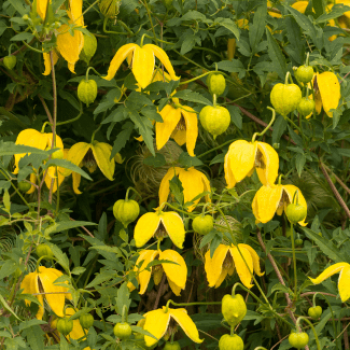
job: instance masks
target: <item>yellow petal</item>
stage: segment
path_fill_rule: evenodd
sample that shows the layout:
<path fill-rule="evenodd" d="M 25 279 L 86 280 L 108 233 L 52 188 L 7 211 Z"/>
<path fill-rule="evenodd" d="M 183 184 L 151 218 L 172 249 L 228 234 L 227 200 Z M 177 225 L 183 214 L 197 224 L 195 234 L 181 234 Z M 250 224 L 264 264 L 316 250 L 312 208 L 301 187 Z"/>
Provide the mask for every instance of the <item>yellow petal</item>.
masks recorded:
<path fill-rule="evenodd" d="M 324 72 L 317 75 L 317 82 L 322 100 L 323 108 L 327 115 L 331 118 L 333 117 L 333 113 L 329 111 L 332 109 L 337 109 L 341 95 L 340 92 L 340 85 L 337 77 L 334 73 L 330 72 Z"/>
<path fill-rule="evenodd" d="M 161 217 L 158 213 L 148 212 L 140 217 L 135 227 L 134 234 L 135 243 L 137 248 L 141 247 L 148 242 L 148 240 L 152 238 L 156 231 L 161 221 Z"/>
<path fill-rule="evenodd" d="M 75 172 L 72 173 L 72 178 L 73 190 L 75 194 L 82 194 L 82 193 L 79 189 L 80 184 L 81 180 L 81 175 Z"/>
<path fill-rule="evenodd" d="M 266 223 L 270 221 L 274 216 L 276 212 L 280 202 L 282 198 L 283 189 L 283 185 L 274 185 L 272 186 L 263 186 L 257 191 L 253 200 L 252 207 L 254 216 L 259 222 Z"/>
<path fill-rule="evenodd" d="M 163 224 L 169 236 L 172 241 L 178 248 L 182 249 L 183 247 L 183 243 L 185 239 L 185 230 L 182 218 L 181 217 L 178 213 L 174 212 L 162 212 L 160 215 L 161 221 Z"/>
<path fill-rule="evenodd" d="M 81 167 L 82 166 L 82 162 L 86 154 L 89 150 L 91 148 L 91 144 L 89 144 L 84 142 L 80 142 L 75 144 L 70 148 L 70 149 L 68 153 L 68 160 L 74 164 Z"/>
<path fill-rule="evenodd" d="M 155 59 L 153 51 L 149 44 L 142 47 L 137 46 L 134 51 L 134 54 L 132 60 L 132 71 L 136 80 L 142 88 L 146 88 L 152 81 L 155 63 Z"/>
<path fill-rule="evenodd" d="M 293 185 L 283 185 L 283 189 L 287 195 L 288 196 L 289 202 L 287 203 L 285 203 L 284 208 L 286 208 L 289 203 L 292 203 L 296 191 L 298 191 L 298 204 L 302 206 L 307 209 L 307 203 L 302 193 L 299 188 Z M 298 223 L 302 226 L 306 226 L 308 224 L 304 222 L 306 218 Z M 295 198 L 295 202 L 296 204 L 296 200 Z"/>
<path fill-rule="evenodd" d="M 222 244 L 220 244 L 215 251 L 212 258 L 210 256 L 210 251 L 209 249 L 205 255 L 205 270 L 207 275 L 207 279 L 209 284 L 209 287 L 214 287 L 212 286 L 219 287 L 215 285 L 217 284 L 217 282 L 220 278 L 223 268 L 223 264 L 229 249 L 229 246 Z"/>
<path fill-rule="evenodd" d="M 51 62 L 50 53 L 43 53 L 44 63 L 45 70 L 43 74 L 45 76 L 49 75 L 51 73 L 52 69 Z M 58 56 L 56 50 L 53 50 L 53 60 L 54 66 L 57 62 L 59 57 Z"/>
<path fill-rule="evenodd" d="M 261 271 L 260 264 L 260 258 L 254 249 L 250 246 L 246 244 L 239 244 L 238 246 L 248 250 L 251 255 L 251 256 L 253 263 L 253 268 L 255 273 L 259 276 L 263 276 L 264 274 L 265 273 Z"/>
<path fill-rule="evenodd" d="M 350 265 L 349 264 L 345 262 L 340 262 L 342 263 L 337 263 L 326 268 L 318 277 L 314 279 L 309 277 L 309 278 L 313 284 L 319 284 L 323 282 L 323 281 L 337 273 L 338 273 L 345 268 L 349 268 Z"/>
<path fill-rule="evenodd" d="M 169 139 L 179 122 L 181 118 L 181 109 L 172 107 L 169 103 L 159 112 L 163 120 L 163 123 L 157 122 L 155 127 L 156 133 L 156 144 L 158 150 L 162 149 Z"/>
<path fill-rule="evenodd" d="M 236 184 L 237 183 L 232 170 L 231 161 L 230 151 L 229 150 L 225 156 L 224 167 L 225 179 L 227 184 L 227 188 L 230 189 L 232 189 Z"/>
<path fill-rule="evenodd" d="M 152 271 L 152 266 L 150 269 L 146 269 L 147 265 L 154 260 L 155 260 L 159 253 L 158 251 L 154 250 L 145 250 L 140 252 L 139 258 L 137 260 L 136 265 L 138 265 L 143 261 L 139 270 L 140 272 L 138 276 L 139 283 L 140 285 L 140 289 L 139 294 L 144 294 L 146 291 L 151 277 Z"/>
<path fill-rule="evenodd" d="M 49 0 L 37 0 L 37 4 L 36 8 L 38 15 L 42 18 L 40 19 L 44 20 L 46 15 L 47 5 Z"/>
<path fill-rule="evenodd" d="M 69 16 L 74 23 L 78 26 L 84 26 L 84 21 L 83 14 L 82 9 L 83 11 L 83 0 L 69 0 L 70 11 L 68 11 Z"/>
<path fill-rule="evenodd" d="M 37 178 L 35 174 L 33 173 L 31 174 L 30 175 L 30 183 L 31 181 L 34 185 L 37 181 Z M 34 193 L 36 189 L 32 184 L 31 187 L 26 193 L 29 194 Z"/>
<path fill-rule="evenodd" d="M 190 107 L 186 106 L 183 107 L 187 110 L 183 110 L 181 111 L 183 116 L 185 120 L 186 128 L 186 147 L 187 151 L 191 157 L 195 157 L 194 151 L 198 134 L 198 120 L 196 112 Z"/>
<path fill-rule="evenodd" d="M 239 277 L 244 286 L 248 287 L 246 288 L 250 288 L 254 285 L 252 284 L 251 283 L 252 279 L 253 267 L 253 260 L 251 255 L 249 251 L 243 247 L 239 246 L 239 251 L 237 247 L 230 248 L 230 252 L 233 258 L 235 266 L 236 269 Z"/>
<path fill-rule="evenodd" d="M 115 161 L 113 157 L 110 161 L 110 159 L 112 148 L 112 146 L 108 144 L 103 142 L 99 142 L 95 141 L 92 146 L 91 148 L 95 159 L 98 166 L 105 177 L 111 181 L 113 181 L 113 177 L 115 168 Z"/>
<path fill-rule="evenodd" d="M 178 175 L 179 171 L 182 168 L 174 167 L 173 168 L 169 168 L 168 172 L 165 175 L 162 180 L 160 184 L 158 195 L 159 199 L 159 205 L 160 205 L 165 202 L 167 202 L 168 197 L 170 192 L 169 181 L 173 179 L 174 176 Z"/>
<path fill-rule="evenodd" d="M 68 63 L 68 67 L 72 73 L 75 73 L 74 67 L 79 58 L 81 51 L 84 45 L 84 37 L 82 32 L 78 30 L 74 30 L 74 35 L 72 36 L 69 31 L 69 25 L 64 24 L 59 27 L 58 32 L 62 34 L 57 35 L 57 49 L 61 55 Z"/>
<path fill-rule="evenodd" d="M 227 155 L 225 157 L 225 169 L 228 170 L 228 167 L 231 172 L 230 174 L 226 174 L 227 170 L 225 173 L 226 180 L 231 189 L 233 183 L 242 181 L 251 171 L 254 167 L 256 149 L 256 145 L 254 145 L 250 142 L 243 140 L 239 140 L 232 143 L 229 148 Z"/>
<path fill-rule="evenodd" d="M 182 130 L 176 129 L 172 132 L 171 136 L 180 147 L 186 143 L 186 130 Z"/>
<path fill-rule="evenodd" d="M 273 147 L 266 143 L 262 142 L 257 142 L 257 148 L 260 152 L 262 156 L 261 162 L 263 163 L 263 167 L 256 167 L 257 174 L 260 180 L 263 185 L 267 185 L 268 184 L 273 185 L 277 179 L 279 167 L 279 158 L 277 153 Z"/>
<path fill-rule="evenodd" d="M 294 3 L 291 6 L 295 9 L 301 13 L 303 13 L 304 14 L 307 7 L 309 3 L 308 1 L 298 1 Z"/>
<path fill-rule="evenodd" d="M 185 262 L 183 258 L 180 254 L 173 250 L 165 250 L 159 254 L 159 260 L 167 260 L 175 262 L 176 264 L 167 263 L 163 263 L 162 266 L 167 277 L 169 281 L 170 281 L 174 284 L 179 288 L 183 290 L 185 289 L 186 282 L 187 278 L 187 267 Z M 174 292 L 178 297 L 181 293 L 176 290 L 177 293 Z"/>
<path fill-rule="evenodd" d="M 199 338 L 199 334 L 196 325 L 188 315 L 186 309 L 181 308 L 179 309 L 170 309 L 169 307 L 169 311 L 171 318 L 172 318 L 178 323 L 183 330 L 184 332 L 193 342 L 197 343 L 201 343 L 205 340 Z"/>
<path fill-rule="evenodd" d="M 350 278 L 350 265 L 348 265 L 342 270 L 341 270 L 338 283 L 338 288 L 339 292 L 342 302 L 343 302 L 347 301 L 350 297 L 350 282 L 349 284 Z"/>
<path fill-rule="evenodd" d="M 131 43 L 129 44 L 123 45 L 116 53 L 110 64 L 110 66 L 107 74 L 104 78 L 104 79 L 109 80 L 113 79 L 117 71 L 123 62 L 127 57 L 128 55 L 133 53 L 133 51 L 139 46 L 136 44 Z"/>
<path fill-rule="evenodd" d="M 164 50 L 157 46 L 152 44 L 148 44 L 143 46 L 143 48 L 146 48 L 152 51 L 155 57 L 157 57 L 164 66 L 172 80 L 178 80 L 181 78 L 177 76 L 176 75 L 176 74 L 169 59 L 169 58 Z"/>
<path fill-rule="evenodd" d="M 163 309 L 158 309 L 146 313 L 144 316 L 145 317 L 145 321 L 143 329 L 149 332 L 157 338 L 157 340 L 153 338 L 146 335 L 144 336 L 144 340 L 147 347 L 150 347 L 157 343 L 157 341 L 164 336 L 168 327 L 170 320 L 170 313 L 165 313 Z"/>
<path fill-rule="evenodd" d="M 23 289 L 22 293 L 25 294 L 34 294 L 39 293 L 38 278 L 38 274 L 35 269 L 35 271 L 30 273 L 26 275 L 20 285 L 20 289 Z M 30 305 L 32 303 L 28 300 L 25 300 L 26 305 Z"/>
<path fill-rule="evenodd" d="M 215 288 L 221 287 L 220 286 L 225 279 L 228 273 L 228 270 L 225 268 L 223 268 L 219 278 L 216 283 L 214 287 Z M 233 268 L 234 270 L 234 267 Z"/>

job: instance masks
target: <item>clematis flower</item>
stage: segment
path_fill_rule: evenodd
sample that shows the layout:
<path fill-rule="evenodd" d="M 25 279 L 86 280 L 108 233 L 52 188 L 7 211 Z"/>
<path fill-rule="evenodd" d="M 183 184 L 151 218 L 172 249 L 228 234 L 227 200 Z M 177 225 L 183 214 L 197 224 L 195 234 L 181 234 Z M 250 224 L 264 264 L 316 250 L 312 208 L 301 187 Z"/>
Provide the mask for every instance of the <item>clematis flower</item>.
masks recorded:
<path fill-rule="evenodd" d="M 158 150 L 162 149 L 169 139 L 170 137 L 174 139 L 179 146 L 186 144 L 187 151 L 191 157 L 195 157 L 194 150 L 198 134 L 198 120 L 196 112 L 191 107 L 185 106 L 181 106 L 177 98 L 172 100 L 178 102 L 174 107 L 172 104 L 168 104 L 159 112 L 163 119 L 163 123 L 156 122 L 156 144 Z"/>
<path fill-rule="evenodd" d="M 338 288 L 341 300 L 343 302 L 347 301 L 350 297 L 350 264 L 345 262 L 341 262 L 330 266 L 323 271 L 318 277 L 314 279 L 309 277 L 309 278 L 313 284 L 319 284 L 323 282 L 323 281 L 337 273 L 339 273 Z"/>
<path fill-rule="evenodd" d="M 146 346 L 150 347 L 154 345 L 166 334 L 170 321 L 173 320 L 178 323 L 184 332 L 193 342 L 198 343 L 202 343 L 204 339 L 200 339 L 198 331 L 196 325 L 188 315 L 186 309 L 182 308 L 177 309 L 167 308 L 163 306 L 163 308 L 151 311 L 144 314 L 145 320 L 144 324 L 143 329 L 155 336 L 157 340 L 149 336 L 145 335 L 144 338 Z"/>
<path fill-rule="evenodd" d="M 251 288 L 254 284 L 251 284 L 253 270 L 258 276 L 264 275 L 260 268 L 259 256 L 252 247 L 246 244 L 237 244 L 239 246 L 220 244 L 214 253 L 212 257 L 210 257 L 210 249 L 205 255 L 205 269 L 209 286 L 217 288 L 222 284 L 227 275 L 232 276 L 236 268 L 239 277 L 241 281 L 247 288 Z M 242 255 L 244 259 L 243 261 Z"/>
<path fill-rule="evenodd" d="M 43 133 L 38 131 L 34 129 L 25 129 L 18 134 L 15 144 L 33 147 L 44 150 L 52 147 L 53 133 Z M 51 182 L 51 178 L 56 178 L 56 167 L 49 167 L 46 178 L 50 179 L 50 183 L 46 182 L 48 188 L 50 188 Z M 19 162 L 26 154 L 15 154 L 15 165 L 14 174 L 18 174 L 19 170 Z M 57 134 L 55 138 L 56 139 L 54 148 L 58 148 L 63 151 L 64 146 L 62 140 Z M 37 179 L 35 172 L 30 175 L 30 182 L 35 183 Z M 36 187 L 32 186 L 27 192 L 27 194 L 33 193 Z"/>
<path fill-rule="evenodd" d="M 77 340 L 83 337 L 88 333 L 88 329 L 85 329 L 85 333 L 80 323 L 79 319 L 75 319 L 74 321 L 73 319 L 73 328 L 71 332 L 66 336 L 67 340 L 68 340 L 72 339 Z M 70 317 L 74 315 L 76 313 L 74 309 L 69 307 L 65 310 L 66 317 Z M 54 329 L 58 328 L 57 327 L 57 319 L 56 319 L 51 322 L 51 327 Z M 88 347 L 86 347 L 82 350 L 89 350 L 92 348 Z"/>
<path fill-rule="evenodd" d="M 155 285 L 158 285 L 161 281 L 164 272 L 165 273 L 170 287 L 174 294 L 178 296 L 180 295 L 181 291 L 185 289 L 187 274 L 187 266 L 182 256 L 174 250 L 167 250 L 163 251 L 157 250 L 142 250 L 136 262 L 134 270 L 138 274 L 137 279 L 140 285 L 140 289 L 139 294 L 144 294 L 146 291 L 150 281 L 152 273 Z M 154 266 L 147 270 L 148 264 L 157 259 L 160 260 L 165 260 L 174 262 L 174 264 L 165 262 L 160 265 Z M 136 287 L 129 281 L 128 286 L 131 292 Z M 136 267 L 142 262 L 140 268 Z"/>
<path fill-rule="evenodd" d="M 315 107 L 318 114 L 320 114 L 323 106 L 323 108 L 328 117 L 332 118 L 334 113 L 329 111 L 332 109 L 337 109 L 341 95 L 340 90 L 340 85 L 337 76 L 332 72 L 324 72 L 320 74 L 316 73 L 312 81 L 315 95 Z M 312 98 L 312 95 L 308 97 Z"/>
<path fill-rule="evenodd" d="M 103 142 L 99 142 L 95 140 L 91 143 L 80 142 L 72 146 L 69 151 L 68 156 L 68 160 L 78 166 L 82 168 L 84 165 L 92 174 L 98 166 L 104 176 L 111 181 L 113 181 L 113 176 L 115 168 L 115 158 L 117 158 L 117 162 L 121 164 L 122 160 L 121 156 L 118 153 L 118 156 L 110 159 L 112 148 L 112 146 L 108 144 Z M 81 179 L 81 175 L 77 173 L 73 172 L 72 174 L 73 182 L 73 189 L 76 194 L 80 194 L 82 193 L 79 189 Z"/>
<path fill-rule="evenodd" d="M 255 217 L 257 222 L 265 223 L 269 222 L 273 218 L 275 214 L 281 215 L 288 205 L 293 202 L 294 195 L 298 190 L 298 204 L 306 208 L 307 210 L 307 204 L 305 199 L 302 193 L 298 187 L 291 185 L 286 185 L 277 184 L 270 186 L 263 186 L 257 191 L 253 200 L 252 205 L 253 213 Z M 306 226 L 305 219 L 298 223 L 302 226 Z"/>
<path fill-rule="evenodd" d="M 229 149 L 225 157 L 224 169 L 227 186 L 230 189 L 234 187 L 236 183 L 242 181 L 244 178 L 253 174 L 254 169 L 256 170 L 260 181 L 265 185 L 270 184 L 274 184 L 278 175 L 279 163 L 279 158 L 277 153 L 273 147 L 266 143 L 257 141 L 252 143 L 244 140 L 239 140 L 232 143 L 229 147 Z"/>
<path fill-rule="evenodd" d="M 192 201 L 196 197 L 204 192 L 210 192 L 211 190 L 209 181 L 205 175 L 201 172 L 197 170 L 193 167 L 187 169 L 178 167 L 173 167 L 175 168 L 170 168 L 166 174 L 163 178 L 160 185 L 159 192 L 159 205 L 167 201 L 170 191 L 170 187 L 169 182 L 174 176 L 178 176 L 182 184 L 183 189 L 184 201 L 186 203 Z M 190 212 L 194 210 L 196 206 L 200 199 L 194 200 L 194 205 L 191 205 L 187 210 Z M 209 195 L 210 194 L 206 194 L 205 197 L 206 202 L 211 202 Z"/>
<path fill-rule="evenodd" d="M 64 317 L 64 311 L 65 299 L 71 300 L 72 298 L 70 293 L 62 294 L 68 292 L 68 288 L 60 286 L 54 283 L 56 280 L 64 274 L 62 272 L 53 268 L 47 268 L 43 266 L 39 266 L 38 271 L 34 271 L 25 276 L 19 288 L 23 289 L 22 293 L 26 294 L 49 293 L 58 293 L 56 294 L 40 294 L 35 296 L 40 303 L 39 309 L 36 316 L 37 319 L 41 320 L 44 313 L 44 298 L 52 310 L 57 316 Z M 31 304 L 30 300 L 25 300 L 27 305 Z"/>
<path fill-rule="evenodd" d="M 164 212 L 159 210 L 154 213 L 149 212 L 141 216 L 136 225 L 134 233 L 134 238 L 136 243 L 136 247 L 141 247 L 149 241 L 153 236 L 162 237 L 168 234 L 168 235 L 172 241 L 178 248 L 182 249 L 185 236 L 185 231 L 183 221 L 179 214 L 175 212 Z"/>
<path fill-rule="evenodd" d="M 117 71 L 126 58 L 131 68 L 134 76 L 141 88 L 146 88 L 151 83 L 153 75 L 155 63 L 155 57 L 158 58 L 168 72 L 172 80 L 180 80 L 176 75 L 168 56 L 164 50 L 157 46 L 152 44 L 148 44 L 141 46 L 130 42 L 129 44 L 123 45 L 116 53 L 110 64 L 108 72 L 104 79 L 109 80 L 113 79 Z"/>
<path fill-rule="evenodd" d="M 68 23 L 70 24 L 63 24 L 57 29 L 56 36 L 57 40 L 56 43 L 57 45 L 53 52 L 53 63 L 56 64 L 60 55 L 67 61 L 69 70 L 73 73 L 75 73 L 75 65 L 78 60 L 84 45 L 84 37 L 82 32 L 76 29 L 78 27 L 84 27 L 83 8 L 83 0 L 69 0 L 69 7 L 66 11 L 69 18 Z M 48 0 L 37 0 L 37 12 L 43 20 L 45 17 Z M 49 75 L 52 69 L 51 62 L 50 53 L 43 53 L 45 69 L 44 75 Z M 74 24 L 73 29 L 73 35 L 71 35 L 71 25 Z"/>

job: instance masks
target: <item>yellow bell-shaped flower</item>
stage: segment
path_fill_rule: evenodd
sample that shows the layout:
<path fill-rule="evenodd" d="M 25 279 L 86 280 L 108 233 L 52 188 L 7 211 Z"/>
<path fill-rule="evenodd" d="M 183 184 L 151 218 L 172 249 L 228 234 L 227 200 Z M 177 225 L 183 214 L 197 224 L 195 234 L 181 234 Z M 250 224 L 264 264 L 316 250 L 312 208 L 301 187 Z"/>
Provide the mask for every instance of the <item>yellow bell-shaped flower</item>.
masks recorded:
<path fill-rule="evenodd" d="M 350 264 L 345 262 L 341 262 L 330 266 L 323 271 L 318 277 L 314 279 L 309 277 L 313 284 L 319 284 L 323 282 L 323 281 L 337 273 L 339 273 L 338 288 L 340 296 L 342 302 L 346 302 L 350 297 Z"/>
<path fill-rule="evenodd" d="M 164 50 L 157 46 L 152 44 L 148 44 L 141 46 L 130 42 L 129 44 L 123 45 L 117 52 L 112 60 L 107 74 L 103 79 L 109 80 L 113 79 L 117 71 L 125 59 L 127 59 L 136 80 L 141 87 L 142 88 L 146 88 L 151 83 L 153 75 L 155 63 L 155 57 L 158 58 L 168 72 L 172 80 L 180 80 L 176 75 L 168 56 Z"/>
<path fill-rule="evenodd" d="M 112 148 L 112 146 L 108 144 L 103 142 L 99 142 L 95 140 L 91 143 L 80 142 L 72 146 L 69 151 L 68 156 L 68 160 L 78 166 L 82 168 L 84 165 L 92 174 L 98 166 L 104 176 L 111 181 L 113 181 L 113 176 L 115 168 L 115 158 L 117 158 L 118 163 L 122 164 L 122 159 L 120 155 L 118 157 L 114 157 L 110 159 Z M 80 194 L 82 193 L 79 189 L 81 179 L 81 175 L 77 173 L 73 172 L 72 174 L 73 182 L 73 189 L 76 194 Z"/>
<path fill-rule="evenodd" d="M 195 157 L 194 150 L 198 134 L 198 120 L 196 112 L 191 107 L 179 105 L 178 99 L 173 99 L 178 105 L 167 104 L 159 113 L 163 119 L 163 123 L 156 122 L 156 144 L 158 150 L 162 149 L 171 136 L 180 146 L 186 144 L 187 151 L 191 157 Z"/>
<path fill-rule="evenodd" d="M 181 291 L 185 289 L 187 274 L 187 266 L 182 256 L 174 250 L 167 250 L 163 251 L 157 250 L 142 250 L 136 262 L 134 270 L 137 274 L 137 279 L 140 285 L 140 289 L 139 294 L 144 294 L 146 291 L 150 281 L 152 273 L 155 285 L 159 284 L 165 272 L 170 287 L 174 294 L 178 296 L 180 295 Z M 174 264 L 165 262 L 160 265 L 154 266 L 148 269 L 146 269 L 149 263 L 157 259 L 160 261 L 164 260 L 174 262 Z M 135 286 L 129 281 L 128 286 L 131 291 L 135 289 Z M 142 262 L 140 268 L 136 267 Z"/>
<path fill-rule="evenodd" d="M 184 332 L 193 342 L 198 343 L 202 343 L 204 340 L 199 338 L 199 333 L 195 324 L 192 320 L 188 315 L 186 309 L 183 308 L 175 309 L 163 307 L 164 308 L 151 311 L 144 314 L 145 320 L 144 324 L 143 329 L 154 335 L 157 339 L 155 339 L 149 336 L 145 335 L 144 339 L 147 347 L 150 347 L 156 344 L 166 333 L 171 320 L 173 320 L 181 327 Z"/>
<path fill-rule="evenodd" d="M 37 271 L 32 272 L 25 276 L 20 286 L 23 294 L 36 294 L 35 296 L 41 304 L 37 313 L 36 318 L 41 320 L 44 313 L 44 298 L 52 310 L 57 316 L 64 317 L 64 311 L 65 299 L 71 300 L 72 298 L 70 293 L 68 293 L 68 288 L 60 286 L 54 282 L 64 274 L 57 269 L 40 266 Z M 31 304 L 30 300 L 25 300 L 27 305 Z M 63 282 L 58 283 L 62 284 Z"/>
<path fill-rule="evenodd" d="M 236 270 L 239 277 L 244 286 L 250 288 L 254 285 L 251 284 L 253 271 L 259 276 L 265 275 L 260 268 L 260 259 L 258 255 L 252 247 L 246 244 L 237 244 L 239 246 L 220 244 L 215 251 L 212 257 L 210 257 L 210 249 L 205 255 L 205 269 L 209 286 L 217 288 L 222 284 L 227 275 L 232 276 L 236 268 Z"/>
<path fill-rule="evenodd" d="M 253 200 L 252 205 L 253 213 L 256 219 L 257 223 L 266 223 L 273 219 L 275 214 L 281 215 L 290 203 L 293 203 L 294 195 L 298 191 L 297 197 L 298 199 L 298 204 L 302 206 L 307 209 L 307 203 L 302 193 L 298 187 L 291 185 L 286 185 L 277 184 L 270 186 L 263 186 L 257 191 Z M 305 219 L 298 223 L 302 226 L 306 226 Z M 296 202 L 294 199 L 294 204 Z"/>
<path fill-rule="evenodd" d="M 245 177 L 253 175 L 254 168 L 255 169 L 261 183 L 265 185 L 270 184 L 274 184 L 278 175 L 279 163 L 279 158 L 277 153 L 273 147 L 266 143 L 257 141 L 251 142 L 243 140 L 238 140 L 231 144 L 225 158 L 224 168 L 227 187 L 230 189 L 234 187 L 236 183 L 242 181 Z"/>
<path fill-rule="evenodd" d="M 179 214 L 175 212 L 170 212 L 156 211 L 155 213 L 149 212 L 141 216 L 137 223 L 135 227 L 134 236 L 136 247 L 141 247 L 145 244 L 154 236 L 163 237 L 167 234 L 172 241 L 178 248 L 182 249 L 185 236 L 185 230 L 184 226 L 183 221 Z"/>
<path fill-rule="evenodd" d="M 209 181 L 205 175 L 201 172 L 197 170 L 193 167 L 187 169 L 178 167 L 173 167 L 175 168 L 170 168 L 166 174 L 163 178 L 160 185 L 159 192 L 159 205 L 161 205 L 167 201 L 170 191 L 170 187 L 169 182 L 174 176 L 178 176 L 182 184 L 183 190 L 184 200 L 185 204 L 188 202 L 193 201 L 193 199 L 204 192 L 210 192 L 211 190 Z M 196 199 L 193 204 L 187 210 L 190 212 L 194 210 L 196 206 L 200 199 Z M 207 203 L 211 201 L 208 193 L 204 196 Z"/>

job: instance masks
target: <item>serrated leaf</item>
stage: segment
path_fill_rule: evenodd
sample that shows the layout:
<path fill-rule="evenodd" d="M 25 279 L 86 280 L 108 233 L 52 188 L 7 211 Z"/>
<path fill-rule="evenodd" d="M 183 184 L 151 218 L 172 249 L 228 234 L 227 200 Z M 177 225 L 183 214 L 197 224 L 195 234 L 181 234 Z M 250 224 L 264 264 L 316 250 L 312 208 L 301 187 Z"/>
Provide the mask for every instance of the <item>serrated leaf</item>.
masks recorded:
<path fill-rule="evenodd" d="M 125 147 L 127 141 L 129 140 L 131 135 L 134 128 L 134 125 L 130 122 L 128 122 L 123 125 L 123 129 L 117 136 L 114 142 L 113 147 L 111 153 L 111 159 L 123 148 Z"/>
<path fill-rule="evenodd" d="M 274 65 L 276 71 L 281 79 L 284 80 L 285 76 L 287 72 L 287 67 L 286 63 L 285 58 L 283 55 L 282 51 L 277 42 L 271 34 L 269 30 L 267 29 L 266 28 L 266 32 L 268 44 L 268 54 L 270 58 Z"/>
<path fill-rule="evenodd" d="M 200 94 L 191 90 L 187 89 L 186 90 L 182 90 L 176 93 L 173 97 L 183 99 L 183 100 L 201 104 L 208 105 L 212 105 L 211 101 L 204 97 Z"/>
<path fill-rule="evenodd" d="M 258 52 L 257 47 L 264 33 L 265 25 L 267 14 L 267 2 L 263 2 L 263 4 L 258 7 L 254 14 L 253 23 L 253 24 L 249 29 L 249 39 L 252 52 L 252 54 L 254 54 Z"/>
<path fill-rule="evenodd" d="M 245 72 L 245 69 L 241 61 L 237 59 L 233 59 L 231 60 L 227 60 L 221 61 L 217 63 L 218 69 L 220 69 L 229 72 L 235 72 L 239 73 L 241 72 Z"/>
<path fill-rule="evenodd" d="M 65 159 L 52 159 L 48 161 L 47 161 L 43 167 L 43 169 L 46 169 L 50 167 L 51 166 L 57 166 L 59 167 L 68 169 L 74 172 L 79 174 L 83 177 L 91 181 L 92 181 L 92 178 L 83 170 L 80 167 Z"/>

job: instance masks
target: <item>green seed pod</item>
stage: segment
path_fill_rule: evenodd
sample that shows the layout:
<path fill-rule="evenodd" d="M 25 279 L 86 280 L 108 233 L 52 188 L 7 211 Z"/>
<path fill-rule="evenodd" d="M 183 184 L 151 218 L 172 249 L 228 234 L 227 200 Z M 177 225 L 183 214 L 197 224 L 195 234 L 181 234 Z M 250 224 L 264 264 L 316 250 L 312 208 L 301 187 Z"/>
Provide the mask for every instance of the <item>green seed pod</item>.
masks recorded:
<path fill-rule="evenodd" d="M 244 343 L 242 339 L 237 335 L 236 334 L 232 336 L 225 334 L 220 338 L 219 345 L 219 350 L 243 350 L 244 348 Z"/>
<path fill-rule="evenodd" d="M 307 98 L 302 98 L 299 102 L 297 106 L 297 111 L 303 116 L 307 116 L 311 113 L 312 113 L 315 107 L 315 101 Z"/>
<path fill-rule="evenodd" d="M 321 306 L 313 306 L 315 307 L 310 307 L 308 310 L 308 314 L 313 320 L 317 320 L 321 317 L 322 313 L 323 310 L 322 310 Z"/>
<path fill-rule="evenodd" d="M 298 204 L 296 204 L 292 203 L 288 205 L 285 211 L 287 217 L 289 221 L 293 224 L 295 224 L 305 219 L 307 215 L 307 210 L 305 207 Z"/>
<path fill-rule="evenodd" d="M 82 314 L 79 319 L 79 321 L 81 325 L 84 329 L 88 329 L 92 327 L 94 322 L 94 317 L 89 313 L 85 313 L 87 314 Z"/>
<path fill-rule="evenodd" d="M 313 78 L 314 72 L 313 68 L 310 66 L 302 66 L 298 67 L 294 74 L 296 79 L 300 82 L 305 84 L 311 82 L 312 78 Z"/>
<path fill-rule="evenodd" d="M 247 307 L 245 302 L 243 298 L 240 294 L 237 294 L 233 296 L 231 295 L 225 295 L 222 300 L 222 313 L 224 317 L 224 318 L 230 325 L 235 326 L 242 321 L 245 316 L 247 312 Z"/>
<path fill-rule="evenodd" d="M 297 238 L 295 241 L 295 245 L 298 247 L 301 247 L 303 244 L 303 240 L 301 238 Z"/>
<path fill-rule="evenodd" d="M 116 219 L 123 224 L 125 228 L 132 222 L 136 220 L 136 219 L 139 215 L 140 210 L 139 205 L 135 200 L 121 200 L 123 199 L 116 201 L 113 207 L 113 213 Z"/>
<path fill-rule="evenodd" d="M 18 183 L 18 189 L 23 193 L 24 193 L 28 192 L 31 187 L 31 184 L 27 182 L 23 181 L 22 181 Z"/>
<path fill-rule="evenodd" d="M 206 82 L 208 86 L 209 90 L 212 95 L 216 94 L 218 96 L 222 95 L 224 92 L 226 87 L 226 83 L 225 78 L 222 74 L 218 73 L 212 73 L 208 75 Z"/>
<path fill-rule="evenodd" d="M 97 84 L 93 79 L 86 81 L 84 78 L 79 84 L 77 92 L 79 100 L 86 104 L 88 106 L 96 100 L 98 88 L 97 90 Z"/>
<path fill-rule="evenodd" d="M 9 70 L 11 70 L 16 66 L 16 62 L 17 62 L 16 56 L 10 55 L 12 56 L 5 56 L 3 60 L 3 63 L 5 67 Z"/>
<path fill-rule="evenodd" d="M 304 332 L 299 332 L 301 333 L 292 333 L 290 334 L 288 339 L 291 346 L 295 347 L 297 349 L 301 349 L 305 347 L 308 343 L 309 342 L 309 338 L 308 334 Z"/>
<path fill-rule="evenodd" d="M 173 342 L 166 342 L 165 346 L 164 346 L 163 350 L 181 350 L 181 347 L 179 343 L 175 341 Z"/>
<path fill-rule="evenodd" d="M 201 111 L 199 115 L 200 121 L 204 129 L 208 131 L 209 133 L 213 135 L 214 141 L 217 136 L 225 132 L 230 124 L 231 119 L 229 111 L 225 108 L 220 106 L 205 106 Z"/>
<path fill-rule="evenodd" d="M 66 336 L 73 330 L 73 321 L 72 321 L 67 318 L 62 318 L 57 321 L 57 328 L 58 332 Z"/>
<path fill-rule="evenodd" d="M 194 220 L 193 219 L 192 226 L 194 231 L 202 235 L 206 235 L 207 234 L 212 230 L 214 225 L 213 222 L 213 217 L 210 215 L 199 214 Z"/>
<path fill-rule="evenodd" d="M 125 339 L 129 338 L 132 332 L 132 330 L 129 324 L 125 322 L 123 323 L 117 323 L 114 327 L 113 331 L 115 336 L 121 339 Z"/>
<path fill-rule="evenodd" d="M 301 89 L 295 84 L 283 84 L 279 83 L 274 86 L 271 92 L 270 97 L 271 102 L 276 112 L 284 116 L 288 115 L 290 113 L 296 109 L 299 102 L 302 97 Z"/>

